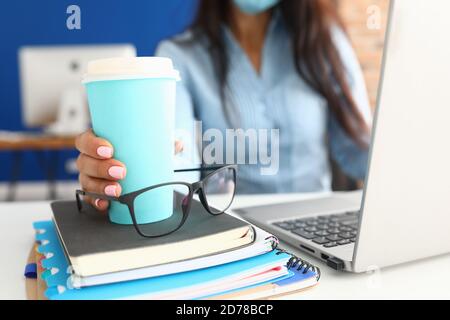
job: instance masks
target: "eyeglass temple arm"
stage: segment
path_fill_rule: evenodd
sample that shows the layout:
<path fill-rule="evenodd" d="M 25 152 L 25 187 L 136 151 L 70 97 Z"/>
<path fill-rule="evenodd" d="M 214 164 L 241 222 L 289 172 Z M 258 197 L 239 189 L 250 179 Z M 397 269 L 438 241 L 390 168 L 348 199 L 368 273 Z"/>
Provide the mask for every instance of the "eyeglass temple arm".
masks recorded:
<path fill-rule="evenodd" d="M 187 169 L 179 169 L 173 171 L 176 173 L 189 172 L 202 171 L 200 172 L 207 171 L 212 171 L 221 169 L 227 166 L 211 166 L 209 167 L 203 167 Z"/>

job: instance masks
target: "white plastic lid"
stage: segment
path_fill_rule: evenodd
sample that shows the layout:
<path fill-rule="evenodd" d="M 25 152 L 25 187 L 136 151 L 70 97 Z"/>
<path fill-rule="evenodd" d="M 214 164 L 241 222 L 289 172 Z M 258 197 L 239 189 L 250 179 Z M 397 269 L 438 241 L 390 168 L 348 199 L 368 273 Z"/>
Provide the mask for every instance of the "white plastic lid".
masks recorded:
<path fill-rule="evenodd" d="M 83 83 L 112 80 L 140 79 L 151 78 L 164 78 L 179 81 L 180 77 L 179 73 L 173 66 L 172 60 L 170 58 L 158 57 L 122 57 L 118 58 L 111 58 L 91 61 L 88 64 L 87 72 L 83 78 Z"/>

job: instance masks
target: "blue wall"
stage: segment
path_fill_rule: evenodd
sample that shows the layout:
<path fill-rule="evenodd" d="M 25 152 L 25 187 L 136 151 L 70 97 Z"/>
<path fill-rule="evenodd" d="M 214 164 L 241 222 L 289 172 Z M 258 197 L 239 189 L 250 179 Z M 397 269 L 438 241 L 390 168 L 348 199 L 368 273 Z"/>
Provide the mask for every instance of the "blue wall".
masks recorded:
<path fill-rule="evenodd" d="M 34 0 L 1 1 L 0 10 L 0 130 L 27 130 L 22 126 L 21 115 L 18 70 L 17 55 L 18 48 L 24 45 L 76 44 L 117 43 L 131 43 L 135 45 L 140 56 L 152 55 L 158 42 L 183 30 L 191 21 L 195 11 L 197 0 Z M 34 154 L 26 153 L 22 180 L 39 180 L 44 178 L 38 167 Z M 73 3 L 81 8 L 81 30 L 68 30 L 66 26 L 67 15 L 66 8 Z M 8 153 L 0 152 L 0 181 L 8 179 L 11 163 L 11 159 Z M 63 165 L 64 161 L 60 162 L 58 179 L 74 179 L 64 172 Z M 69 151 L 62 153 L 62 160 L 76 156 L 75 152 Z"/>

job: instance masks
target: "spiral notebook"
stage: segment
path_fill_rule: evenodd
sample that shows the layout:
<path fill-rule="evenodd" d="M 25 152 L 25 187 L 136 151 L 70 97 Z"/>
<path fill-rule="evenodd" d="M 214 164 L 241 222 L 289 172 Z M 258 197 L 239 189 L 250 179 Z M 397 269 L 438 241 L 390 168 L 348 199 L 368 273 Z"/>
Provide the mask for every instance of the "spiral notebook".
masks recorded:
<path fill-rule="evenodd" d="M 251 287 L 243 288 L 206 298 L 209 300 L 256 300 L 280 298 L 284 296 L 303 291 L 311 288 L 318 284 L 318 281 L 320 277 L 320 270 L 316 268 L 317 276 L 313 276 L 309 273 L 304 274 L 304 267 L 290 267 L 290 277 L 285 277 L 280 279 L 276 279 L 272 282 Z"/>
<path fill-rule="evenodd" d="M 36 231 L 36 239 L 40 244 L 37 250 L 47 257 L 40 262 L 44 270 L 43 277 L 47 285 L 46 297 L 53 300 L 70 299 L 126 299 L 130 298 L 137 299 L 143 298 L 148 299 L 198 299 L 235 291 L 244 288 L 250 288 L 279 281 L 293 277 L 295 273 L 289 269 L 295 268 L 299 269 L 304 279 L 311 279 L 314 284 L 319 280 L 320 274 L 318 269 L 304 261 L 300 260 L 285 252 L 275 249 L 268 253 L 230 263 L 202 269 L 162 276 L 77 289 L 70 286 L 69 278 L 71 274 L 71 270 L 58 239 L 53 223 L 49 221 L 34 223 Z M 304 286 L 311 286 L 310 281 L 304 281 Z"/>
<path fill-rule="evenodd" d="M 180 270 L 187 271 L 195 270 L 233 262 L 264 254 L 273 250 L 273 246 L 277 240 L 273 236 L 259 228 L 254 227 L 255 240 L 251 245 L 240 248 L 234 250 L 207 256 L 192 259 L 154 266 L 98 275 L 94 276 L 86 277 L 81 276 L 74 272 L 69 278 L 72 286 L 76 288 L 133 280 L 166 275 L 180 272 Z"/>

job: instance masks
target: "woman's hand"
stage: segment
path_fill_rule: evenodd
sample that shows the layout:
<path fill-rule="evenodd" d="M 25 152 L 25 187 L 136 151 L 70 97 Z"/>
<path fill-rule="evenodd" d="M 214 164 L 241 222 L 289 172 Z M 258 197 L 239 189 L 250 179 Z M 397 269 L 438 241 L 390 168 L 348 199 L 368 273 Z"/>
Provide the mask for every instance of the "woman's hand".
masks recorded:
<path fill-rule="evenodd" d="M 76 140 L 76 147 L 80 153 L 77 162 L 77 167 L 79 171 L 79 181 L 81 188 L 85 191 L 116 197 L 120 196 L 122 190 L 119 182 L 126 177 L 126 166 L 120 161 L 113 159 L 114 150 L 112 145 L 107 141 L 94 135 L 91 129 L 79 135 Z M 100 211 L 106 211 L 109 205 L 107 200 L 87 198 L 86 200 Z M 182 151 L 184 145 L 179 141 L 175 141 L 175 152 L 178 153 Z"/>

